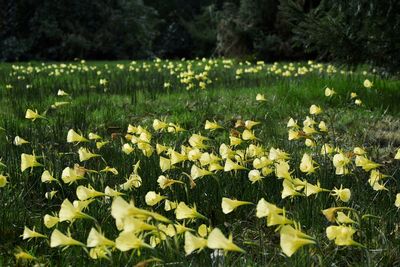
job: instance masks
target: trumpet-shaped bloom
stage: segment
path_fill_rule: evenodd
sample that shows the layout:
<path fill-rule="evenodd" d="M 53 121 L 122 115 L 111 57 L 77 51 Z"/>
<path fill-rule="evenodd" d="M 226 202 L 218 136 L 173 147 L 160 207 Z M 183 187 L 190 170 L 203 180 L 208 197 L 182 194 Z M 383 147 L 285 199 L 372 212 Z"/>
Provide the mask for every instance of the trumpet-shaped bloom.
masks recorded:
<path fill-rule="evenodd" d="M 312 115 L 318 115 L 322 113 L 322 109 L 318 106 L 313 104 L 310 108 L 309 113 Z"/>
<path fill-rule="evenodd" d="M 57 181 L 57 179 L 53 177 L 51 173 L 47 170 L 46 170 L 42 173 L 41 177 L 41 181 L 45 183 L 50 183 L 54 181 Z"/>
<path fill-rule="evenodd" d="M 24 144 L 26 144 L 30 143 L 26 140 L 18 136 L 17 135 L 14 139 L 13 144 L 17 146 L 20 146 Z"/>
<path fill-rule="evenodd" d="M 226 214 L 230 213 L 238 207 L 243 205 L 247 205 L 252 204 L 251 202 L 235 200 L 224 197 L 222 200 L 221 206 L 224 214 Z"/>
<path fill-rule="evenodd" d="M 335 166 L 336 170 L 336 174 L 339 175 L 347 174 L 349 172 L 347 166 L 350 162 L 350 159 L 343 153 L 337 153 L 339 154 L 335 154 L 333 158 L 333 165 Z"/>
<path fill-rule="evenodd" d="M 259 181 L 264 178 L 261 174 L 259 170 L 252 170 L 248 173 L 248 177 L 249 179 L 252 183 L 252 184 L 258 181 Z"/>
<path fill-rule="evenodd" d="M 154 130 L 157 131 L 162 131 L 167 129 L 168 127 L 168 123 L 165 122 L 157 119 L 154 119 L 152 125 Z"/>
<path fill-rule="evenodd" d="M 249 130 L 250 130 L 255 126 L 261 124 L 261 122 L 252 121 L 250 120 L 246 120 L 245 123 L 245 127 Z"/>
<path fill-rule="evenodd" d="M 33 227 L 33 230 L 32 230 L 25 226 L 24 229 L 24 231 L 22 235 L 21 235 L 23 240 L 27 239 L 38 238 L 46 238 L 48 237 L 44 235 L 35 231 Z"/>
<path fill-rule="evenodd" d="M 68 167 L 67 167 L 63 170 L 61 179 L 62 179 L 64 183 L 72 184 L 73 183 L 77 181 L 77 180 L 84 179 L 84 177 L 85 171 L 77 167 L 72 168 Z"/>
<path fill-rule="evenodd" d="M 212 249 L 221 249 L 225 251 L 234 251 L 244 253 L 245 251 L 233 243 L 232 236 L 231 234 L 227 239 L 223 234 L 220 229 L 216 228 L 214 228 L 209 235 L 207 241 L 207 246 Z"/>
<path fill-rule="evenodd" d="M 356 230 L 350 226 L 346 226 L 343 225 L 339 226 L 330 226 L 326 228 L 326 234 L 329 240 L 335 240 L 335 244 L 339 246 L 340 246 L 361 245 L 352 239 L 353 235 L 355 234 Z"/>
<path fill-rule="evenodd" d="M 81 149 L 80 147 L 78 151 L 79 157 L 79 159 L 81 162 L 86 161 L 92 158 L 96 157 L 100 157 L 102 155 L 92 153 L 86 148 L 81 147 Z"/>
<path fill-rule="evenodd" d="M 259 218 L 261 218 L 269 216 L 274 213 L 276 214 L 280 214 L 284 212 L 284 210 L 280 208 L 279 208 L 275 205 L 268 202 L 263 198 L 261 198 L 258 203 L 256 209 L 256 216 Z"/>
<path fill-rule="evenodd" d="M 26 111 L 25 118 L 27 119 L 31 119 L 29 120 L 35 121 L 35 120 L 40 118 L 42 119 L 46 118 L 44 116 L 40 115 L 39 114 L 36 109 L 35 111 L 34 111 L 30 109 L 27 109 Z"/>
<path fill-rule="evenodd" d="M 191 177 L 193 180 L 204 177 L 205 176 L 214 174 L 212 172 L 205 169 L 200 168 L 195 165 L 192 165 L 191 170 Z"/>
<path fill-rule="evenodd" d="M 234 170 L 236 171 L 237 170 L 245 170 L 246 168 L 242 166 L 237 163 L 233 162 L 231 159 L 227 159 L 224 166 L 224 171 L 227 172 Z"/>
<path fill-rule="evenodd" d="M 91 140 L 99 140 L 103 138 L 97 134 L 93 133 L 89 133 L 88 137 L 90 141 Z"/>
<path fill-rule="evenodd" d="M 55 229 L 52 233 L 50 240 L 50 247 L 55 247 L 59 246 L 64 247 L 74 246 L 74 245 L 86 247 L 84 246 L 86 245 L 76 240 L 71 237 L 70 233 L 67 234 L 69 235 L 65 235 L 62 233 L 57 229 Z"/>
<path fill-rule="evenodd" d="M 143 247 L 148 248 L 152 248 L 151 246 L 144 242 L 141 238 L 137 237 L 135 233 L 132 232 L 122 231 L 118 237 L 115 242 L 116 244 L 116 248 L 121 251 L 128 251 L 132 249 L 138 249 Z"/>
<path fill-rule="evenodd" d="M 42 166 L 43 166 L 42 164 L 38 162 L 35 155 L 34 154 L 32 155 L 23 153 L 22 155 L 21 153 L 21 172 L 24 172 L 26 169 L 31 168 Z"/>
<path fill-rule="evenodd" d="M 0 188 L 5 187 L 8 182 L 7 177 L 7 176 L 0 174 Z"/>
<path fill-rule="evenodd" d="M 122 146 L 122 150 L 121 148 L 122 152 L 123 152 L 128 155 L 132 153 L 134 150 L 134 149 L 130 144 L 126 143 Z"/>
<path fill-rule="evenodd" d="M 196 207 L 195 205 L 192 209 L 183 202 L 180 202 L 175 210 L 176 219 L 178 220 L 189 219 L 193 219 L 200 218 L 205 219 L 207 218 L 198 212 L 197 211 Z"/>
<path fill-rule="evenodd" d="M 285 160 L 289 159 L 289 154 L 279 149 L 276 149 L 272 147 L 271 148 L 269 152 L 269 158 L 270 160 L 275 161 Z"/>
<path fill-rule="evenodd" d="M 101 196 L 105 196 L 105 193 L 97 191 L 90 186 L 86 187 L 82 185 L 79 185 L 76 190 L 76 194 L 79 200 L 85 200 Z"/>
<path fill-rule="evenodd" d="M 147 205 L 152 206 L 153 206 L 157 204 L 161 201 L 166 198 L 166 197 L 153 191 L 149 191 L 145 196 L 145 201 Z"/>
<path fill-rule="evenodd" d="M 56 225 L 59 221 L 59 218 L 55 216 L 52 216 L 48 214 L 46 214 L 43 219 L 44 223 L 44 224 L 47 228 L 51 228 Z"/>
<path fill-rule="evenodd" d="M 214 121 L 215 122 L 211 122 L 207 120 L 206 119 L 205 128 L 207 130 L 213 131 L 215 130 L 223 128 L 223 127 L 219 125 L 219 124 Z"/>
<path fill-rule="evenodd" d="M 395 155 L 394 159 L 399 160 L 400 160 L 400 147 L 397 151 L 396 155 Z"/>
<path fill-rule="evenodd" d="M 68 143 L 72 143 L 77 142 L 77 143 L 82 142 L 88 142 L 89 140 L 84 137 L 81 135 L 80 135 L 72 129 L 71 128 L 68 132 L 67 137 L 67 141 Z"/>
<path fill-rule="evenodd" d="M 246 141 L 251 140 L 256 140 L 257 138 L 254 134 L 254 132 L 248 129 L 245 129 L 242 134 L 242 139 Z"/>
<path fill-rule="evenodd" d="M 188 255 L 192 253 L 193 251 L 198 250 L 198 252 L 199 252 L 206 247 L 207 247 L 207 240 L 201 237 L 194 236 L 194 235 L 187 231 L 186 233 L 185 231 L 185 241 L 184 248 L 186 255 Z"/>
<path fill-rule="evenodd" d="M 115 242 L 106 238 L 105 236 L 94 228 L 93 227 L 89 233 L 87 240 L 87 247 L 107 246 L 111 246 L 111 247 L 115 246 Z"/>
<path fill-rule="evenodd" d="M 363 84 L 365 88 L 372 88 L 373 87 L 373 83 L 369 80 L 368 79 L 364 80 Z"/>
<path fill-rule="evenodd" d="M 289 225 L 284 225 L 280 230 L 280 245 L 283 252 L 289 257 L 290 257 L 300 248 L 305 245 L 314 244 L 315 244 L 315 242 L 312 238 L 312 237 L 305 234 Z"/>
<path fill-rule="evenodd" d="M 325 92 L 324 92 L 326 97 L 331 97 L 335 94 L 337 93 L 333 90 L 335 89 L 331 89 L 327 87 L 325 90 Z"/>
<path fill-rule="evenodd" d="M 159 185 L 161 189 L 165 189 L 171 186 L 176 183 L 184 184 L 183 183 L 183 182 L 176 180 L 165 177 L 167 176 L 161 175 L 160 175 L 157 180 L 157 182 Z"/>
<path fill-rule="evenodd" d="M 309 154 L 305 153 L 304 152 L 300 165 L 300 170 L 305 173 L 310 174 L 314 172 L 315 172 L 314 162 L 312 158 Z"/>
<path fill-rule="evenodd" d="M 370 160 L 363 156 L 356 156 L 355 162 L 356 164 L 356 166 L 364 168 L 362 169 L 367 172 L 373 169 L 375 169 L 383 165 L 374 162 Z"/>
<path fill-rule="evenodd" d="M 300 128 L 300 127 L 297 123 L 297 119 L 296 121 L 292 118 L 290 118 L 287 124 L 287 128 Z"/>
<path fill-rule="evenodd" d="M 92 217 L 82 212 L 80 208 L 75 206 L 67 199 L 65 199 L 61 205 L 59 213 L 59 216 L 60 222 L 67 221 L 72 222 L 77 219 L 93 219 Z"/>
<path fill-rule="evenodd" d="M 332 191 L 331 195 L 335 196 L 339 199 L 344 202 L 348 202 L 349 201 L 351 197 L 351 193 L 350 189 L 346 188 L 343 188 L 342 184 L 338 190 L 336 187 L 332 190 Z"/>
<path fill-rule="evenodd" d="M 400 193 L 397 193 L 396 196 L 395 202 L 395 206 L 398 208 L 400 208 Z"/>
<path fill-rule="evenodd" d="M 256 101 L 266 101 L 265 95 L 263 94 L 258 93 L 256 96 Z"/>

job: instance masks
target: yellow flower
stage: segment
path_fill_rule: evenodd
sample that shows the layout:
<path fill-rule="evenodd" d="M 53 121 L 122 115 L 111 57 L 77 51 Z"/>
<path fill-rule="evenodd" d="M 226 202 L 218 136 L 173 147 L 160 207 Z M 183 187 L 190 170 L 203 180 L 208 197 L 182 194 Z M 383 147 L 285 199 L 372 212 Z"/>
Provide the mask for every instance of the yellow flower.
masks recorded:
<path fill-rule="evenodd" d="M 244 253 L 245 251 L 233 243 L 232 236 L 231 234 L 227 239 L 223 234 L 220 229 L 216 228 L 214 228 L 211 232 L 208 237 L 207 244 L 208 247 L 212 249 L 221 249 L 225 251 L 234 251 Z"/>
<path fill-rule="evenodd" d="M 375 169 L 383 165 L 374 162 L 370 160 L 363 156 L 356 156 L 355 162 L 356 164 L 356 166 L 364 168 L 362 169 L 367 172 L 373 169 Z"/>
<path fill-rule="evenodd" d="M 163 121 L 157 120 L 159 119 L 154 119 L 154 120 L 152 125 L 154 130 L 157 131 L 162 131 L 167 129 L 168 127 L 168 123 L 167 123 Z"/>
<path fill-rule="evenodd" d="M 232 146 L 236 146 L 241 144 L 242 143 L 242 139 L 234 136 L 229 136 L 230 141 L 230 145 Z"/>
<path fill-rule="evenodd" d="M 349 216 L 344 213 L 340 211 L 341 212 L 337 212 L 337 222 L 340 224 L 352 224 L 356 222 L 349 217 Z"/>
<path fill-rule="evenodd" d="M 254 121 L 248 120 L 246 120 L 245 123 L 245 127 L 249 130 L 250 130 L 255 126 L 260 124 L 262 123 Z"/>
<path fill-rule="evenodd" d="M 280 245 L 283 252 L 289 257 L 290 257 L 300 248 L 305 245 L 314 244 L 315 244 L 315 242 L 312 237 L 305 234 L 289 225 L 284 225 L 280 230 Z"/>
<path fill-rule="evenodd" d="M 51 183 L 52 181 L 56 181 L 57 183 L 57 179 L 53 177 L 49 171 L 47 170 L 46 170 L 42 173 L 41 177 L 41 181 L 44 183 Z"/>
<path fill-rule="evenodd" d="M 272 147 L 271 148 L 269 152 L 269 159 L 273 161 L 285 160 L 289 159 L 289 154 L 279 149 L 276 149 Z"/>
<path fill-rule="evenodd" d="M 266 101 L 265 95 L 263 94 L 258 93 L 256 96 L 256 101 Z"/>
<path fill-rule="evenodd" d="M 59 221 L 59 218 L 57 217 L 46 214 L 43 219 L 44 220 L 44 224 L 47 228 L 51 228 L 56 225 Z"/>
<path fill-rule="evenodd" d="M 17 135 L 14 139 L 13 144 L 17 146 L 20 146 L 24 144 L 26 144 L 30 143 L 26 140 L 18 136 Z"/>
<path fill-rule="evenodd" d="M 48 237 L 44 235 L 35 231 L 34 227 L 33 230 L 32 230 L 25 226 L 24 229 L 24 231 L 22 235 L 21 236 L 23 240 L 27 239 L 38 238 L 46 238 Z"/>
<path fill-rule="evenodd" d="M 89 133 L 89 135 L 88 136 L 90 140 L 97 140 L 102 139 L 101 136 L 98 135 L 94 133 Z"/>
<path fill-rule="evenodd" d="M 115 197 L 119 196 L 124 195 L 123 193 L 119 192 L 118 191 L 113 189 L 108 186 L 107 186 L 104 191 L 105 195 L 109 196 L 110 197 Z"/>
<path fill-rule="evenodd" d="M 342 184 L 338 190 L 336 187 L 332 190 L 331 196 L 337 196 L 337 198 L 344 202 L 348 202 L 349 201 L 351 197 L 351 193 L 350 189 L 346 188 L 343 188 Z"/>
<path fill-rule="evenodd" d="M 304 192 L 308 198 L 310 195 L 317 194 L 323 191 L 329 191 L 322 188 L 321 187 L 319 182 L 318 180 L 317 185 L 309 184 L 311 183 L 306 182 L 304 188 Z"/>
<path fill-rule="evenodd" d="M 132 153 L 134 150 L 134 149 L 130 144 L 126 143 L 122 146 L 122 150 L 121 148 L 122 152 L 123 152 L 128 155 Z"/>
<path fill-rule="evenodd" d="M 400 208 L 400 193 L 397 193 L 396 195 L 395 206 L 398 208 Z"/>
<path fill-rule="evenodd" d="M 161 171 L 164 172 L 171 169 L 172 168 L 171 164 L 171 160 L 167 158 L 162 157 L 161 155 L 159 158 L 159 163 Z"/>
<path fill-rule="evenodd" d="M 96 142 L 96 148 L 99 149 L 100 149 L 105 145 L 109 143 L 109 141 L 105 141 L 101 142 Z"/>
<path fill-rule="evenodd" d="M 310 174 L 314 172 L 315 172 L 315 170 L 314 163 L 315 163 L 310 155 L 306 153 L 304 153 L 300 164 L 300 170 L 305 173 Z"/>
<path fill-rule="evenodd" d="M 97 246 L 99 247 L 95 247 L 91 249 L 90 248 L 89 254 L 90 258 L 95 259 L 100 259 L 104 258 L 105 259 L 109 259 L 111 254 L 111 252 L 107 247 L 103 246 Z"/>
<path fill-rule="evenodd" d="M 65 247 L 77 245 L 77 246 L 81 246 L 85 247 L 86 246 L 82 243 L 76 240 L 71 237 L 70 233 L 67 234 L 69 235 L 65 235 L 62 233 L 57 229 L 55 229 L 52 233 L 50 240 L 50 247 L 55 247 L 60 246 Z"/>
<path fill-rule="evenodd" d="M 166 198 L 166 197 L 159 194 L 153 191 L 149 191 L 145 196 L 145 201 L 147 205 L 152 206 L 156 205 L 157 204 L 161 201 Z"/>
<path fill-rule="evenodd" d="M 78 181 L 76 180 L 84 179 L 85 171 L 86 170 L 83 170 L 77 166 L 74 166 L 74 168 L 67 167 L 63 170 L 61 179 L 62 179 L 64 183 L 73 184 L 71 183 Z"/>
<path fill-rule="evenodd" d="M 283 199 L 290 196 L 291 197 L 300 196 L 301 194 L 295 190 L 298 188 L 296 188 L 294 183 L 290 180 L 289 179 L 285 179 L 282 184 L 283 185 L 283 189 L 281 193 L 281 198 Z"/>
<path fill-rule="evenodd" d="M 175 210 L 176 219 L 178 220 L 187 219 L 192 219 L 199 218 L 204 219 L 206 220 L 207 218 L 201 214 L 197 212 L 196 206 L 195 206 L 192 208 L 188 207 L 184 202 L 180 202 Z"/>
<path fill-rule="evenodd" d="M 67 141 L 68 143 L 72 143 L 77 142 L 77 143 L 82 142 L 88 142 L 89 140 L 75 132 L 73 129 L 70 129 L 68 132 L 67 137 Z"/>
<path fill-rule="evenodd" d="M 151 248 L 151 246 L 144 242 L 141 238 L 137 237 L 135 233 L 131 232 L 124 231 L 119 234 L 119 235 L 115 242 L 116 244 L 116 248 L 121 251 L 128 251 L 132 249 L 138 249 L 143 247 L 147 248 Z"/>
<path fill-rule="evenodd" d="M 335 89 L 331 89 L 327 87 L 325 90 L 325 96 L 327 97 L 331 97 L 335 94 L 337 93 L 333 90 Z"/>
<path fill-rule="evenodd" d="M 207 236 L 210 229 L 204 224 L 202 224 L 199 226 L 197 231 L 200 236 L 204 238 L 205 237 Z"/>
<path fill-rule="evenodd" d="M 329 240 L 335 240 L 335 244 L 339 246 L 341 246 L 360 245 L 359 243 L 355 242 L 352 238 L 352 237 L 356 231 L 355 229 L 350 226 L 345 226 L 341 225 L 343 226 L 330 226 L 326 228 L 326 234 Z"/>
<path fill-rule="evenodd" d="M 167 199 L 164 204 L 164 210 L 167 211 L 173 210 L 177 208 L 178 204 L 178 203 L 174 201 L 170 201 Z"/>
<path fill-rule="evenodd" d="M 213 131 L 218 129 L 222 129 L 223 127 L 219 125 L 219 124 L 214 121 L 215 122 L 211 122 L 207 120 L 206 119 L 205 128 L 207 130 Z"/>
<path fill-rule="evenodd" d="M 191 170 L 191 175 L 190 175 L 193 180 L 209 175 L 210 175 L 214 174 L 210 171 L 203 169 L 200 168 L 195 165 L 192 165 Z"/>
<path fill-rule="evenodd" d="M 355 147 L 353 150 L 353 152 L 357 155 L 362 155 L 366 154 L 366 152 L 363 148 L 359 147 Z"/>
<path fill-rule="evenodd" d="M 115 242 L 108 239 L 101 233 L 99 232 L 94 228 L 93 227 L 89 233 L 87 240 L 87 247 L 109 246 L 115 246 Z"/>
<path fill-rule="evenodd" d="M 88 187 L 81 185 L 79 186 L 78 186 L 76 190 L 76 194 L 79 200 L 85 200 L 101 196 L 105 196 L 105 193 L 94 190 L 90 184 Z"/>
<path fill-rule="evenodd" d="M 297 140 L 301 138 L 301 132 L 298 130 L 289 129 L 288 132 L 288 139 L 289 141 L 293 140 Z"/>
<path fill-rule="evenodd" d="M 357 93 L 353 92 L 352 92 L 350 96 L 351 98 L 352 99 L 357 97 L 358 96 Z"/>
<path fill-rule="evenodd" d="M 349 172 L 347 166 L 350 162 L 350 160 L 346 155 L 342 153 L 337 153 L 339 154 L 335 154 L 333 158 L 333 165 L 335 166 L 336 170 L 336 174 L 339 175 L 347 174 Z"/>
<path fill-rule="evenodd" d="M 185 231 L 185 241 L 184 248 L 186 255 L 188 255 L 192 253 L 193 251 L 198 250 L 198 252 L 199 252 L 205 248 L 206 246 L 207 248 L 207 240 L 201 237 L 197 237 L 187 231 L 186 233 Z"/>
<path fill-rule="evenodd" d="M 39 118 L 44 119 L 45 117 L 38 114 L 37 110 L 34 111 L 30 109 L 27 109 L 25 116 L 26 119 L 30 119 L 30 120 L 34 121 Z"/>
<path fill-rule="evenodd" d="M 251 202 L 235 200 L 224 197 L 222 200 L 221 206 L 224 214 L 228 214 L 230 213 L 238 207 L 243 205 L 247 205 L 252 204 Z"/>
<path fill-rule="evenodd" d="M 234 162 L 230 159 L 228 158 L 225 163 L 224 170 L 226 172 L 228 172 L 233 170 L 237 171 L 235 170 L 245 170 L 246 168 Z"/>
<path fill-rule="evenodd" d="M 0 175 L 0 188 L 5 187 L 8 182 L 7 180 L 7 176 L 5 176 L 1 174 Z"/>
<path fill-rule="evenodd" d="M 318 114 L 322 113 L 322 109 L 318 106 L 313 104 L 310 108 L 309 113 L 312 115 L 320 115 Z"/>
<path fill-rule="evenodd" d="M 365 80 L 364 80 L 363 84 L 365 88 L 369 88 L 373 87 L 373 83 L 367 79 Z"/>
<path fill-rule="evenodd" d="M 287 128 L 300 128 L 296 121 L 292 118 L 290 118 L 287 124 Z"/>
<path fill-rule="evenodd" d="M 324 144 L 321 148 L 321 155 L 325 155 L 330 154 L 334 152 L 334 148 L 330 145 L 328 144 Z"/>
<path fill-rule="evenodd" d="M 186 157 L 188 156 L 177 152 L 173 150 L 171 150 L 170 153 L 170 164 L 173 165 L 177 164 L 178 163 L 186 161 L 188 158 Z"/>
<path fill-rule="evenodd" d="M 399 160 L 400 160 L 400 147 L 397 151 L 396 155 L 395 155 L 394 159 Z"/>
<path fill-rule="evenodd" d="M 14 254 L 15 257 L 17 261 L 22 260 L 30 261 L 32 260 L 36 260 L 36 257 L 35 257 L 31 254 L 27 252 L 22 250 L 23 249 L 19 249 L 19 251 Z"/>
<path fill-rule="evenodd" d="M 354 103 L 357 105 L 361 105 L 362 103 L 362 101 L 360 99 L 356 99 Z"/>
<path fill-rule="evenodd" d="M 61 205 L 59 213 L 59 216 L 60 222 L 67 221 L 71 222 L 71 224 L 74 220 L 82 218 L 83 219 L 92 219 L 94 218 L 82 212 L 79 208 L 74 206 L 68 199 L 65 199 Z"/>
<path fill-rule="evenodd" d="M 256 216 L 259 218 L 261 218 L 269 216 L 274 213 L 276 214 L 280 214 L 283 213 L 283 209 L 279 208 L 275 205 L 268 202 L 263 198 L 261 199 L 260 199 L 257 205 L 256 212 Z"/>
<path fill-rule="evenodd" d="M 23 153 L 22 155 L 21 153 L 21 172 L 24 172 L 26 169 L 31 168 L 42 166 L 44 166 L 38 162 L 37 163 L 36 157 L 33 153 L 33 155 Z"/>
<path fill-rule="evenodd" d="M 275 173 L 278 178 L 289 179 L 289 180 L 292 179 L 291 175 L 290 168 L 289 164 L 285 161 L 282 160 L 276 163 L 275 164 Z"/>
<path fill-rule="evenodd" d="M 86 161 L 94 157 L 99 157 L 102 155 L 92 153 L 86 148 L 80 147 L 78 151 L 79 157 L 79 159 L 81 162 Z"/>
<path fill-rule="evenodd" d="M 163 175 L 160 175 L 157 180 L 157 182 L 162 190 L 163 189 L 164 189 L 171 186 L 176 183 L 184 184 L 183 183 L 183 182 L 176 180 L 168 178 Z"/>
<path fill-rule="evenodd" d="M 327 132 L 328 130 L 328 129 L 324 121 L 321 121 L 318 126 L 319 130 L 322 132 Z"/>
<path fill-rule="evenodd" d="M 259 181 L 264 178 L 261 174 L 259 170 L 252 170 L 248 173 L 248 177 L 249 179 L 252 183 L 252 184 L 258 181 Z"/>
<path fill-rule="evenodd" d="M 251 140 L 256 140 L 257 138 L 251 130 L 245 129 L 242 134 L 242 139 L 246 141 Z"/>
<path fill-rule="evenodd" d="M 57 93 L 57 96 L 68 96 L 69 94 L 64 91 L 60 89 L 59 89 Z"/>
<path fill-rule="evenodd" d="M 157 143 L 156 145 L 156 149 L 157 155 L 159 155 L 165 151 L 169 150 L 168 149 L 168 147 Z"/>
<path fill-rule="evenodd" d="M 106 166 L 105 168 L 100 171 L 101 172 L 107 172 L 105 173 L 109 172 L 113 174 L 114 175 L 118 175 L 118 171 L 117 169 L 112 167 Z"/>

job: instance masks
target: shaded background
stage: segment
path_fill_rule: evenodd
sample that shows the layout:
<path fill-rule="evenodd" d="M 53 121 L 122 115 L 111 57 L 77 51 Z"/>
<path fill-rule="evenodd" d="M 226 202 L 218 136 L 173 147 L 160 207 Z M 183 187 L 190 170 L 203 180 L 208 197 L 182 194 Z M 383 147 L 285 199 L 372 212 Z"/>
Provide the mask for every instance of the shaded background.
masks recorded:
<path fill-rule="evenodd" d="M 322 0 L 115 0 L 0 0 L 0 60 L 7 61 L 47 60 L 70 60 L 77 58 L 102 60 L 121 59 L 178 58 L 188 58 L 218 56 L 233 57 L 249 60 L 259 59 L 268 61 L 318 59 L 354 65 L 366 63 L 392 71 L 398 71 L 400 63 L 400 0 L 354 0 L 350 1 Z"/>

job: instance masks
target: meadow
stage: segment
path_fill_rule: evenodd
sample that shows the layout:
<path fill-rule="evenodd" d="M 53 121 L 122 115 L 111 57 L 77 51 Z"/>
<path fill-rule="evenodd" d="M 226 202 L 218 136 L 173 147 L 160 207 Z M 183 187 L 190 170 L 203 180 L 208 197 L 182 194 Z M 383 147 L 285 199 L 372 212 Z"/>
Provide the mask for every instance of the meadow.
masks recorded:
<path fill-rule="evenodd" d="M 400 88 L 400 81 L 392 77 L 383 77 L 367 66 L 353 70 L 315 62 L 287 63 L 242 62 L 224 59 L 206 59 L 173 61 L 156 59 L 152 61 L 91 62 L 1 63 L 0 69 L 0 266 L 395 266 L 400 265 L 400 182 Z"/>

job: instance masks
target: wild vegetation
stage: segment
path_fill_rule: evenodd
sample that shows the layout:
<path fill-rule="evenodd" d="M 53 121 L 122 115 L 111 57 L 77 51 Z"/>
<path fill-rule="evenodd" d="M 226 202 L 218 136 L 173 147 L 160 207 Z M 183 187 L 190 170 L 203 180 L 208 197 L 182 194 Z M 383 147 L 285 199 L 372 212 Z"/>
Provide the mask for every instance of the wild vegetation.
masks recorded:
<path fill-rule="evenodd" d="M 400 155 L 399 80 L 379 77 L 374 69 L 362 68 L 352 71 L 314 62 L 270 64 L 221 59 L 184 60 L 174 61 L 156 59 L 152 61 L 89 62 L 0 64 L 0 238 L 0 265 L 71 266 L 123 266 L 127 265 L 148 266 L 318 266 L 322 265 L 351 266 L 396 266 L 400 262 L 398 229 L 399 225 L 400 190 L 399 185 Z"/>

